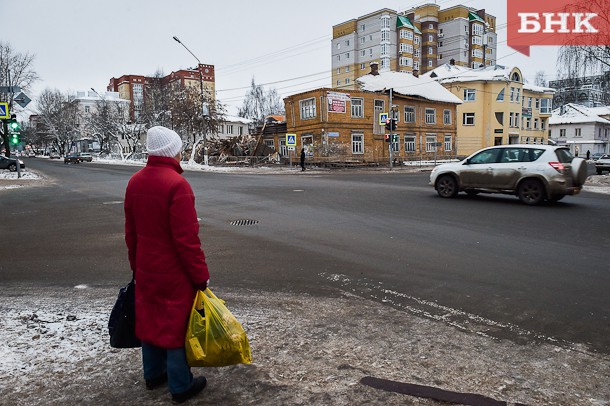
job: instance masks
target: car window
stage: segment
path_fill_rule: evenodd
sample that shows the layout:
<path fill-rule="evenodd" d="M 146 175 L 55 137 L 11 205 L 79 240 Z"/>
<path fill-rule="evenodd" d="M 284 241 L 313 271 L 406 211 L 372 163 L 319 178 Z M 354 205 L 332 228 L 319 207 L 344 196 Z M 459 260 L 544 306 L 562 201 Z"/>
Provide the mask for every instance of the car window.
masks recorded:
<path fill-rule="evenodd" d="M 520 162 L 533 162 L 537 160 L 544 152 L 544 150 L 542 149 L 528 148 L 521 148 Z"/>
<path fill-rule="evenodd" d="M 504 149 L 503 149 L 500 155 L 500 163 L 505 163 L 520 162 L 524 151 L 523 150 L 522 148 L 506 148 Z"/>
<path fill-rule="evenodd" d="M 564 148 L 559 148 L 555 150 L 555 152 L 558 158 L 559 162 L 564 163 L 571 163 L 574 157 L 573 156 L 569 150 L 570 149 Z"/>
<path fill-rule="evenodd" d="M 478 153 L 470 158 L 469 161 L 470 164 L 485 164 L 494 163 L 498 162 L 498 156 L 501 150 L 497 148 L 493 148 L 491 149 L 485 150 Z"/>

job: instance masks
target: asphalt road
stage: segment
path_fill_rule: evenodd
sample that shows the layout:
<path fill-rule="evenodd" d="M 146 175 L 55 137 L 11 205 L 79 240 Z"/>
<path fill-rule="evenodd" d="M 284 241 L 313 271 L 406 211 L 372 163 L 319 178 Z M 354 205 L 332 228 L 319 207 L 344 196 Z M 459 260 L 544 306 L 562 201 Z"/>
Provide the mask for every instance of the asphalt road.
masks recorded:
<path fill-rule="evenodd" d="M 511 196 L 460 197 L 449 200 L 439 198 L 428 184 L 428 173 L 364 171 L 318 171 L 252 174 L 188 172 L 184 174 L 193 187 L 202 226 L 201 237 L 212 275 L 212 285 L 285 292 L 304 292 L 331 297 L 345 291 L 479 334 L 526 342 L 541 340 L 568 347 L 610 354 L 610 233 L 610 196 L 586 192 L 552 205 L 527 207 Z M 4 240 L 1 250 L 0 285 L 18 292 L 20 286 L 73 286 L 79 284 L 104 287 L 120 286 L 130 278 L 123 236 L 122 200 L 127 180 L 139 168 L 99 164 L 65 165 L 57 161 L 33 158 L 25 163 L 48 178 L 43 185 L 0 193 L 1 221 Z M 231 225 L 235 220 L 255 220 L 255 225 Z"/>

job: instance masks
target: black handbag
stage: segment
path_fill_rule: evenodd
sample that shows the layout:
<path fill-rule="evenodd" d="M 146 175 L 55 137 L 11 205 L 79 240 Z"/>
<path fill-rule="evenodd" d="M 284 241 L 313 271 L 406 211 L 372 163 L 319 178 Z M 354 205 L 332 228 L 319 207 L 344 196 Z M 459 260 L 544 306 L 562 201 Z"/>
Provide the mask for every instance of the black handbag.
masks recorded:
<path fill-rule="evenodd" d="M 130 283 L 120 289 L 117 300 L 111 312 L 108 324 L 110 339 L 110 346 L 116 348 L 132 348 L 141 347 L 141 341 L 135 335 L 135 283 L 133 278 Z"/>

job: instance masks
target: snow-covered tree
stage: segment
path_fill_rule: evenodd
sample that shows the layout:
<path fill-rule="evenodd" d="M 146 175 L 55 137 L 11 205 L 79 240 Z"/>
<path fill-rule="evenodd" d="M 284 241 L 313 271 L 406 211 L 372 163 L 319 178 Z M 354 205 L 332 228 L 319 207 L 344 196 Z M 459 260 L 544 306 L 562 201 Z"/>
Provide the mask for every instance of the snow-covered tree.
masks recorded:
<path fill-rule="evenodd" d="M 252 77 L 251 86 L 245 96 L 244 102 L 238 112 L 238 116 L 251 119 L 255 125 L 263 125 L 265 119 L 268 115 L 279 114 L 283 115 L 285 111 L 283 103 L 275 89 L 265 90 L 262 85 L 257 85 Z"/>
<path fill-rule="evenodd" d="M 41 124 L 44 129 L 45 138 L 61 153 L 65 154 L 72 143 L 78 135 L 78 124 L 82 118 L 77 105 L 74 95 L 62 93 L 58 90 L 45 89 L 40 95 L 37 101 L 39 115 Z"/>

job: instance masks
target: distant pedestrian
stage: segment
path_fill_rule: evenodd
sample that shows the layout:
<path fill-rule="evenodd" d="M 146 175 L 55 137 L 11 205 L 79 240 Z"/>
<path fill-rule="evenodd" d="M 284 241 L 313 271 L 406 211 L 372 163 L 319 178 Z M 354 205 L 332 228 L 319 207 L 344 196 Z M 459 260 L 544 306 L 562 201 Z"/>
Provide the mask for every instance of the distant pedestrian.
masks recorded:
<path fill-rule="evenodd" d="M 154 389 L 167 383 L 174 402 L 181 403 L 201 392 L 206 385 L 206 378 L 202 376 L 194 378 L 186 359 L 185 342 L 188 320 L 197 290 L 206 290 L 209 278 L 208 268 L 199 237 L 199 225 L 195 208 L 195 198 L 191 186 L 181 175 L 183 171 L 180 166 L 182 143 L 180 136 L 168 128 L 157 126 L 147 130 L 147 149 L 149 157 L 146 166 L 131 177 L 126 190 L 124 203 L 125 219 L 125 237 L 130 265 L 136 281 L 136 336 L 142 341 L 142 358 L 145 383 L 148 389 Z"/>
<path fill-rule="evenodd" d="M 590 158 L 590 150 L 587 150 L 586 155 L 586 159 L 589 160 Z"/>
<path fill-rule="evenodd" d="M 305 172 L 305 151 L 303 147 L 300 154 L 300 164 L 303 172 L 304 170 Z"/>

